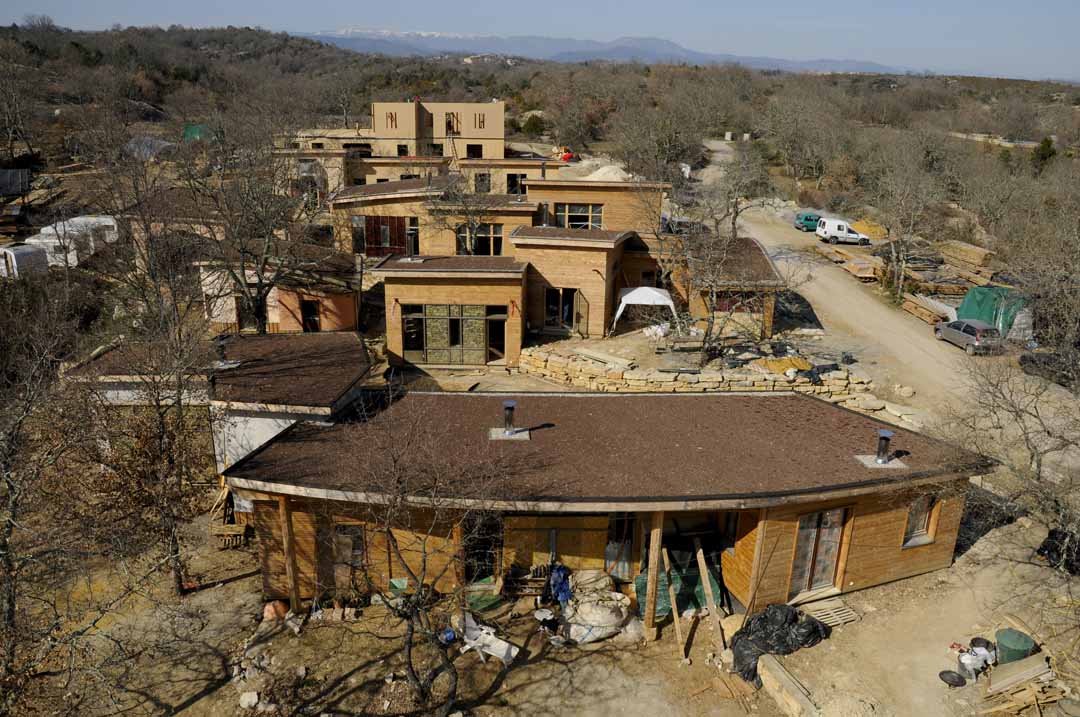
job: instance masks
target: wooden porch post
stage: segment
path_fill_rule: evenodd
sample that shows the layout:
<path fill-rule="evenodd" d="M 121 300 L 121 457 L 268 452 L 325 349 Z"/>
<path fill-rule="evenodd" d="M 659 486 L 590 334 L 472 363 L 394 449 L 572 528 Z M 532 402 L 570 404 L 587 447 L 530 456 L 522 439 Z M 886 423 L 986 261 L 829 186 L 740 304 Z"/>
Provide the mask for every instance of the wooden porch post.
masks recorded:
<path fill-rule="evenodd" d="M 776 304 L 776 292 L 769 292 L 764 295 L 762 322 L 762 339 L 769 339 L 773 336 L 774 319 Z"/>
<path fill-rule="evenodd" d="M 294 613 L 298 613 L 300 609 L 300 599 L 293 527 L 291 509 L 287 496 L 279 496 L 278 501 L 284 559 L 289 590 L 289 596 L 290 608 Z"/>
<path fill-rule="evenodd" d="M 656 621 L 656 606 L 658 590 L 658 581 L 661 556 L 664 515 L 663 511 L 651 513 L 651 522 L 649 538 L 649 545 L 645 611 L 644 618 L 644 632 L 647 640 L 655 640 L 657 636 Z"/>

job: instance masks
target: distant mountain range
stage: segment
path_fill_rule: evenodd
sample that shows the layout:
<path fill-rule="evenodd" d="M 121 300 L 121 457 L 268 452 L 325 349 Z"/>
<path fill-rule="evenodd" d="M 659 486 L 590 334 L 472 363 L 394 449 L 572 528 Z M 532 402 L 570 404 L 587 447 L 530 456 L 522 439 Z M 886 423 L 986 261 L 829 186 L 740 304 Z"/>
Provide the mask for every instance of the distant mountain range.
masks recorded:
<path fill-rule="evenodd" d="M 491 54 L 561 62 L 580 62 L 594 60 L 621 62 L 709 64 L 737 64 L 756 69 L 796 72 L 840 72 L 897 74 L 912 71 L 866 61 L 847 59 L 791 60 L 779 58 L 702 52 L 688 49 L 668 40 L 651 37 L 626 37 L 608 42 L 537 36 L 506 36 L 462 35 L 426 32 L 399 32 L 358 28 L 345 28 L 340 30 L 314 33 L 293 33 L 354 51 L 395 56 L 432 56 L 446 54 L 478 55 Z"/>

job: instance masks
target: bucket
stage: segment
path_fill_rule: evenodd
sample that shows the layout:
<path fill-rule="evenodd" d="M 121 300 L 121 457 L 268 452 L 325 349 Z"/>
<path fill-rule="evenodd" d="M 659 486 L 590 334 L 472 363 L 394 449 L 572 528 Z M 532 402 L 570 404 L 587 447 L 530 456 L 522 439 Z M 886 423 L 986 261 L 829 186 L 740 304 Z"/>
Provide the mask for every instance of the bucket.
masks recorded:
<path fill-rule="evenodd" d="M 1020 660 L 1033 654 L 1036 646 L 1034 641 L 1029 635 L 1012 628 L 1006 628 L 997 631 L 995 635 L 998 663 L 1003 664 Z"/>

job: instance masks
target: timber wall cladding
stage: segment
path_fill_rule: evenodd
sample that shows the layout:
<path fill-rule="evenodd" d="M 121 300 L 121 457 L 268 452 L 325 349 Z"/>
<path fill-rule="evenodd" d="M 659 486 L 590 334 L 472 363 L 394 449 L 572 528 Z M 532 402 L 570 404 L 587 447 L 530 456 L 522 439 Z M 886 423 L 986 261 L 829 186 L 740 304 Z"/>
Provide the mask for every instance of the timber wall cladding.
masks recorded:
<path fill-rule="evenodd" d="M 753 564 L 758 534 L 757 530 L 759 510 L 740 511 L 736 535 L 735 549 L 733 553 L 726 550 L 721 553 L 721 566 L 725 585 L 735 598 L 744 605 L 748 604 L 753 572 Z"/>
<path fill-rule="evenodd" d="M 508 516 L 504 517 L 503 552 L 502 570 L 507 570 L 512 565 L 527 569 L 536 566 L 549 564 L 550 554 L 550 530 L 556 530 L 556 558 L 572 570 L 604 570 L 604 553 L 608 536 L 608 515 L 592 516 Z"/>
<path fill-rule="evenodd" d="M 388 588 L 390 579 L 407 577 L 399 561 L 393 559 L 385 534 L 363 520 L 363 510 L 327 501 L 296 501 L 291 504 L 300 597 L 311 598 L 335 587 L 335 525 L 361 525 L 364 529 L 365 563 L 368 575 L 377 586 L 383 589 Z M 416 511 L 411 520 L 416 530 L 394 530 L 394 535 L 406 563 L 416 575 L 422 574 L 442 592 L 451 593 L 458 583 L 455 571 L 456 546 L 449 538 L 453 528 L 449 523 L 434 520 L 430 514 Z M 274 598 L 287 598 L 289 593 L 281 535 L 281 524 L 277 501 L 254 501 L 254 522 L 259 548 L 264 595 Z"/>
<path fill-rule="evenodd" d="M 915 490 L 893 491 L 850 499 L 770 509 L 767 513 L 759 562 L 759 583 L 754 601 L 756 607 L 787 601 L 799 516 L 836 507 L 847 507 L 838 568 L 838 578 L 842 579 L 841 592 L 847 592 L 947 567 L 951 564 L 964 503 L 962 488 L 966 479 L 954 479 L 953 485 L 928 487 L 923 490 L 942 495 L 937 502 L 934 514 L 933 543 L 905 549 L 902 544 L 910 503 L 920 492 Z"/>

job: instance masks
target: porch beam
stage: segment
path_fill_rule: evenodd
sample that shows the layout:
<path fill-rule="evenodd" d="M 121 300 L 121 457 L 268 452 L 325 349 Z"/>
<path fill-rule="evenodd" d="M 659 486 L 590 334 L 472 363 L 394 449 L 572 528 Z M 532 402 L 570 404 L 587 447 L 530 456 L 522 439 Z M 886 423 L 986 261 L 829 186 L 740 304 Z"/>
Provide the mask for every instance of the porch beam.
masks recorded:
<path fill-rule="evenodd" d="M 279 517 L 281 524 L 281 532 L 287 583 L 288 581 L 290 609 L 297 614 L 300 609 L 300 599 L 293 527 L 291 510 L 289 499 L 285 496 L 278 496 Z"/>
<path fill-rule="evenodd" d="M 764 296 L 762 318 L 762 339 L 765 340 L 772 338 L 774 327 L 774 319 L 776 304 L 776 292 L 767 292 Z"/>
<path fill-rule="evenodd" d="M 655 640 L 657 636 L 656 619 L 656 606 L 658 591 L 658 582 L 662 545 L 662 535 L 664 519 L 664 511 L 660 511 L 651 513 L 646 593 L 646 601 L 644 619 L 644 632 L 647 640 Z"/>

